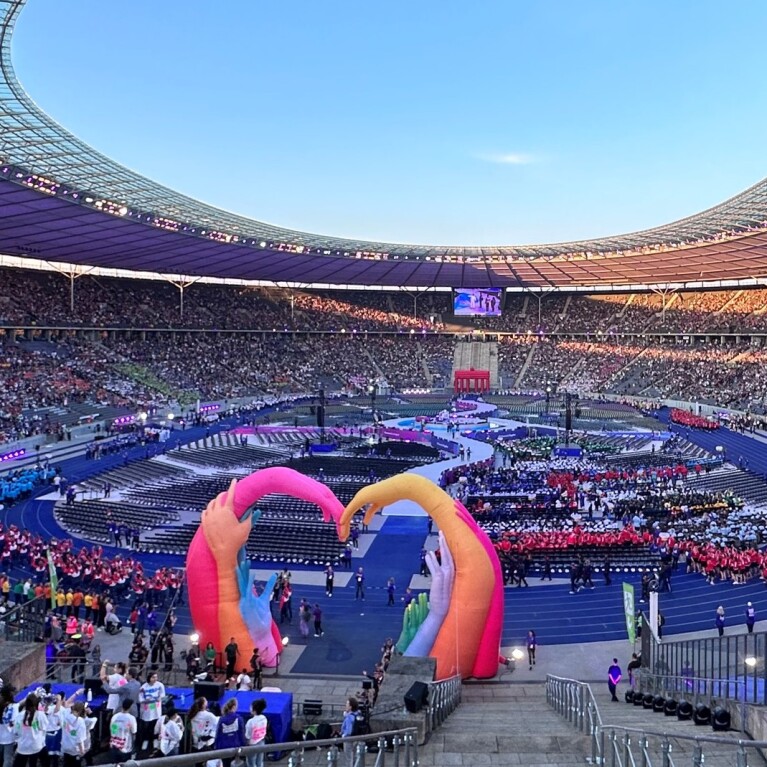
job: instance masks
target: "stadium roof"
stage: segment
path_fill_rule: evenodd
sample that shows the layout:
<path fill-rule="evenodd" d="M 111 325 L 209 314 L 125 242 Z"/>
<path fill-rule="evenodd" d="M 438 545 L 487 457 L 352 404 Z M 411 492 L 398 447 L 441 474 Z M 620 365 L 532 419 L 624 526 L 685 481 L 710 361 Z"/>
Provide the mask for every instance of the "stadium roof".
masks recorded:
<path fill-rule="evenodd" d="M 424 246 L 352 240 L 289 230 L 223 211 L 157 184 L 107 158 L 68 132 L 36 106 L 17 80 L 10 58 L 13 27 L 26 0 L 0 0 L 0 252 L 55 262 L 179 275 L 218 277 L 304 284 L 384 285 L 418 287 L 494 286 L 539 289 L 584 289 L 596 287 L 681 286 L 752 284 L 767 279 L 767 179 L 714 208 L 676 222 L 640 232 L 601 239 L 545 245 L 484 247 Z"/>

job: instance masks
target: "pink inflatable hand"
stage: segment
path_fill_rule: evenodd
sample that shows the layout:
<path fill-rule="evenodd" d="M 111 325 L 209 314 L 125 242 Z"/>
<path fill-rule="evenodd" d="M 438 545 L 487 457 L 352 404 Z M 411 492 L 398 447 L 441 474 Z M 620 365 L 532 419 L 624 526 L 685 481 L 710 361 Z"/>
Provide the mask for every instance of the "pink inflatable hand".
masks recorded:
<path fill-rule="evenodd" d="M 324 522 L 333 521 L 338 529 L 344 508 L 331 490 L 319 481 L 286 467 L 273 467 L 258 471 L 237 482 L 234 505 L 235 514 L 239 520 L 264 496 L 270 494 L 283 494 L 315 504 L 321 509 Z"/>

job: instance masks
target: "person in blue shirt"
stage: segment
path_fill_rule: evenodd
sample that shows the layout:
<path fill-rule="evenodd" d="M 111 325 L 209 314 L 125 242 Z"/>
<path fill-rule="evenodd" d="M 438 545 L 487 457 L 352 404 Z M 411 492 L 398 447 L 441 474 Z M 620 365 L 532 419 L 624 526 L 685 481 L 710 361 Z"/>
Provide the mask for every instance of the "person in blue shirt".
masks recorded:
<path fill-rule="evenodd" d="M 754 626 L 756 619 L 756 614 L 755 609 L 749 600 L 745 613 L 746 617 L 746 622 L 748 633 L 753 633 Z"/>
<path fill-rule="evenodd" d="M 364 577 L 363 567 L 360 567 L 355 575 L 356 587 L 355 596 L 355 600 L 360 598 L 364 601 L 365 597 L 364 586 L 365 575 Z"/>
<path fill-rule="evenodd" d="M 725 612 L 724 608 L 721 604 L 716 611 L 715 624 L 718 631 L 718 636 L 721 637 L 724 635 L 725 621 Z"/>
<path fill-rule="evenodd" d="M 537 638 L 534 630 L 529 630 L 526 637 L 526 645 L 528 654 L 529 668 L 531 671 L 536 661 Z"/>
<path fill-rule="evenodd" d="M 613 658 L 612 664 L 608 670 L 608 688 L 611 694 L 611 698 L 612 702 L 619 702 L 616 692 L 617 686 L 622 677 L 622 673 L 617 658 Z"/>
<path fill-rule="evenodd" d="M 223 708 L 222 715 L 219 720 L 215 737 L 214 749 L 226 749 L 239 748 L 246 745 L 244 723 L 237 713 L 238 701 L 234 698 L 227 701 Z M 224 767 L 231 767 L 234 757 L 221 760 Z"/>
<path fill-rule="evenodd" d="M 349 697 L 346 704 L 340 732 L 341 737 L 345 738 L 352 737 L 359 707 L 357 699 L 353 697 Z M 354 759 L 354 743 L 345 742 L 343 747 L 349 767 L 353 767 Z"/>

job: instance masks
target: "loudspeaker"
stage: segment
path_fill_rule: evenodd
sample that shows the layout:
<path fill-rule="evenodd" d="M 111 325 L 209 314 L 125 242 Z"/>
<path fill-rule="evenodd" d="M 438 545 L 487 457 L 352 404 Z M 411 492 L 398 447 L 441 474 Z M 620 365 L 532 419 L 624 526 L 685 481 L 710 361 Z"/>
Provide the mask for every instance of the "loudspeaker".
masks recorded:
<path fill-rule="evenodd" d="M 672 699 L 667 699 L 664 708 L 664 716 L 675 716 L 677 712 L 678 704 L 676 700 Z"/>
<path fill-rule="evenodd" d="M 630 689 L 628 689 L 625 693 L 625 702 L 631 704 L 633 704 L 634 699 L 635 695 L 634 691 Z"/>
<path fill-rule="evenodd" d="M 653 711 L 657 713 L 662 713 L 665 709 L 666 699 L 661 695 L 655 695 L 653 703 Z"/>
<path fill-rule="evenodd" d="M 725 708 L 718 706 L 713 710 L 712 725 L 713 731 L 724 731 L 729 730 L 731 723 L 731 715 Z"/>
<path fill-rule="evenodd" d="M 572 430 L 572 410 L 568 402 L 566 407 L 565 416 L 565 428 L 568 432 Z"/>
<path fill-rule="evenodd" d="M 91 691 L 93 698 L 104 694 L 103 686 L 100 677 L 90 677 L 85 679 L 83 686 L 86 692 Z"/>
<path fill-rule="evenodd" d="M 696 706 L 692 717 L 695 724 L 699 726 L 708 725 L 711 719 L 711 711 L 709 707 L 701 703 Z"/>
<path fill-rule="evenodd" d="M 416 681 L 411 686 L 404 697 L 405 706 L 408 712 L 413 713 L 418 713 L 427 702 L 428 698 L 428 686 L 424 683 Z"/>
<path fill-rule="evenodd" d="M 325 428 L 325 408 L 322 404 L 316 408 L 316 425 L 320 428 Z"/>
<path fill-rule="evenodd" d="M 195 682 L 193 690 L 194 698 L 202 697 L 206 698 L 209 702 L 219 702 L 223 696 L 225 688 L 225 682 Z"/>
<path fill-rule="evenodd" d="M 643 708 L 652 710 L 654 705 L 654 695 L 650 693 L 646 693 L 643 698 Z"/>
<path fill-rule="evenodd" d="M 680 701 L 677 707 L 677 717 L 679 721 L 687 720 L 691 719 L 693 711 L 692 704 L 687 701 Z"/>
<path fill-rule="evenodd" d="M 321 700 L 310 700 L 308 699 L 303 702 L 302 712 L 304 716 L 321 716 L 323 711 L 323 705 Z"/>

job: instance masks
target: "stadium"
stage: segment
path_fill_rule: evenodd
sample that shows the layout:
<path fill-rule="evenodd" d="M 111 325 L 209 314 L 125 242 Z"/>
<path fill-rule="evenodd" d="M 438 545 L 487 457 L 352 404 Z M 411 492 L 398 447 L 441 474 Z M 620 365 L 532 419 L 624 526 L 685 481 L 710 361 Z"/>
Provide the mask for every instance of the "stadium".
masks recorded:
<path fill-rule="evenodd" d="M 243 723 L 254 700 L 263 696 L 272 737 L 268 757 L 306 764 L 531 764 L 630 763 L 644 748 L 645 763 L 706 764 L 755 764 L 767 737 L 766 544 L 767 526 L 767 179 L 709 210 L 643 231 L 590 240 L 523 246 L 428 246 L 346 239 L 288 229 L 228 213 L 144 178 L 82 142 L 37 107 L 14 74 L 10 42 L 26 0 L 0 0 L 0 501 L 3 604 L 0 676 L 17 689 L 0 694 L 3 713 L 48 681 L 73 707 L 84 684 L 95 730 L 88 754 L 98 763 L 182 753 L 192 765 L 209 746 L 193 735 L 192 699 L 237 700 Z M 273 659 L 251 665 L 250 647 L 232 647 L 201 624 L 210 578 L 195 557 L 213 501 L 249 487 L 250 475 L 269 478 L 250 504 L 258 512 L 241 545 L 248 589 L 264 608 L 278 645 Z M 433 643 L 416 653 L 408 622 L 420 604 L 438 615 L 437 576 L 456 553 L 454 596 L 473 573 L 483 605 L 493 589 L 460 561 L 471 530 L 487 547 L 502 605 L 474 627 L 489 634 L 493 615 L 499 621 L 490 674 L 456 663 L 444 674 Z M 164 718 L 140 696 L 136 749 L 110 750 L 107 672 L 117 657 L 137 670 L 127 681 L 145 691 L 154 672 L 163 683 Z M 467 515 L 459 537 L 416 491 L 374 496 L 400 477 L 424 483 Z M 175 752 L 161 750 L 170 706 L 188 722 Z M 614 656 L 624 669 L 619 708 L 607 697 L 607 669 Z M 364 730 L 343 730 L 349 696 L 364 714 Z M 459 645 L 472 631 L 469 611 L 453 632 Z M 60 706 L 46 698 L 39 704 L 51 723 Z M 221 755 L 227 767 L 248 741 Z M 358 514 L 367 505 L 384 509 L 373 517 Z"/>

